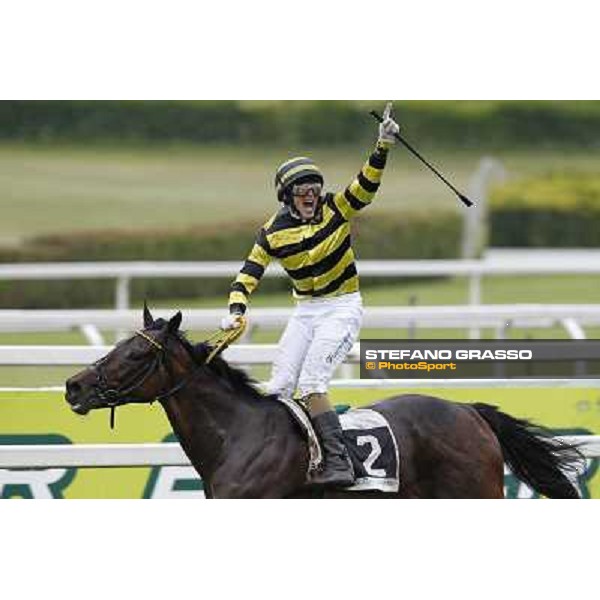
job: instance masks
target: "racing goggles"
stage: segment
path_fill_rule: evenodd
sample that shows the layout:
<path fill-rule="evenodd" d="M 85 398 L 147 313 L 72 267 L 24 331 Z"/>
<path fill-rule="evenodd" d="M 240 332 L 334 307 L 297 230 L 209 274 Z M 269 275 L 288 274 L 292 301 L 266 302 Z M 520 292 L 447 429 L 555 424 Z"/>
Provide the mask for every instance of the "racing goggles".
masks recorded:
<path fill-rule="evenodd" d="M 322 189 L 322 185 L 319 183 L 306 183 L 304 184 L 294 185 L 292 188 L 292 193 L 294 197 L 305 198 L 312 194 L 313 197 L 318 198 L 320 197 Z"/>

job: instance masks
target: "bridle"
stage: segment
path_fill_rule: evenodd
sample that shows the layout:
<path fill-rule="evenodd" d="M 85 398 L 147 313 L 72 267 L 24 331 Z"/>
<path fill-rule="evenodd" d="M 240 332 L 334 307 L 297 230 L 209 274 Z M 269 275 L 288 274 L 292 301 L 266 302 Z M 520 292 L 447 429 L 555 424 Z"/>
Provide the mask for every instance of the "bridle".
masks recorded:
<path fill-rule="evenodd" d="M 134 332 L 150 343 L 156 349 L 153 359 L 141 373 L 132 381 L 120 387 L 111 387 L 102 368 L 102 359 L 92 366 L 96 374 L 97 382 L 92 386 L 98 398 L 105 403 L 106 407 L 111 409 L 110 418 L 110 428 L 114 428 L 116 407 L 129 403 L 150 404 L 156 401 L 162 402 L 175 394 L 185 387 L 197 374 L 203 365 L 197 365 L 187 377 L 169 389 L 149 399 L 137 397 L 133 394 L 140 389 L 148 379 L 163 367 L 173 379 L 173 374 L 170 363 L 166 361 L 167 353 L 165 346 L 143 331 L 139 330 Z"/>
<path fill-rule="evenodd" d="M 204 342 L 212 349 L 202 364 L 197 363 L 187 376 L 167 390 L 162 392 L 150 399 L 137 397 L 133 394 L 154 374 L 164 367 L 172 380 L 174 379 L 171 363 L 166 360 L 167 356 L 167 347 L 142 330 L 136 330 L 135 334 L 140 336 L 153 346 L 155 350 L 154 358 L 138 377 L 131 382 L 120 387 L 111 387 L 102 369 L 102 359 L 90 367 L 96 374 L 96 383 L 92 386 L 98 398 L 105 403 L 106 407 L 111 409 L 110 416 L 110 427 L 114 430 L 115 412 L 117 407 L 128 403 L 151 404 L 157 400 L 161 403 L 177 393 L 189 384 L 202 369 L 206 365 L 216 356 L 242 335 L 247 324 L 243 319 L 242 326 L 235 330 L 225 331 L 217 331 Z"/>

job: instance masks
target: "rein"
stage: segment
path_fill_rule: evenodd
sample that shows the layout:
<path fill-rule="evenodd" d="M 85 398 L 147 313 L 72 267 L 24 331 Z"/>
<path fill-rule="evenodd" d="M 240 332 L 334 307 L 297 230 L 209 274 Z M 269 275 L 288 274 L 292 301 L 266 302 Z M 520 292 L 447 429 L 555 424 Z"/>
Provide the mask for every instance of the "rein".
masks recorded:
<path fill-rule="evenodd" d="M 237 340 L 245 331 L 247 324 L 246 320 L 242 315 L 241 320 L 241 326 L 235 329 L 223 331 L 224 330 L 219 330 L 209 337 L 204 343 L 215 346 L 206 359 L 206 364 L 209 364 L 212 359 L 226 349 L 229 345 Z"/>
<path fill-rule="evenodd" d="M 204 364 L 196 366 L 187 377 L 166 391 L 159 394 L 151 400 L 134 398 L 131 394 L 137 390 L 153 375 L 163 366 L 172 378 L 172 372 L 166 359 L 167 353 L 165 347 L 153 337 L 141 330 L 136 330 L 135 334 L 141 336 L 157 350 L 153 359 L 146 369 L 142 372 L 139 378 L 128 384 L 119 388 L 111 387 L 100 367 L 101 362 L 94 366 L 97 376 L 97 382 L 94 388 L 99 399 L 103 401 L 110 410 L 110 428 L 114 430 L 116 408 L 129 402 L 152 404 L 156 400 L 163 402 L 180 391 L 188 385 L 198 373 L 204 365 L 209 364 L 212 359 L 230 344 L 241 336 L 245 327 L 243 326 L 235 330 L 225 331 L 218 331 L 205 341 L 215 346 L 208 356 Z"/>

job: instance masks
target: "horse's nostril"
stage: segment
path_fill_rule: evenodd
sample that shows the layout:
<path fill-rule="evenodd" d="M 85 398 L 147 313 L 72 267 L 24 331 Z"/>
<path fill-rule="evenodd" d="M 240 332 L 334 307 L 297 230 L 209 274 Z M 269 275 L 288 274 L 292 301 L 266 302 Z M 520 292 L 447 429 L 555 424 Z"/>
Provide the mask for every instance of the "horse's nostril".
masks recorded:
<path fill-rule="evenodd" d="M 80 392 L 82 388 L 80 383 L 76 381 L 70 380 L 69 379 L 66 383 L 66 388 L 68 395 L 72 395 L 76 394 Z"/>

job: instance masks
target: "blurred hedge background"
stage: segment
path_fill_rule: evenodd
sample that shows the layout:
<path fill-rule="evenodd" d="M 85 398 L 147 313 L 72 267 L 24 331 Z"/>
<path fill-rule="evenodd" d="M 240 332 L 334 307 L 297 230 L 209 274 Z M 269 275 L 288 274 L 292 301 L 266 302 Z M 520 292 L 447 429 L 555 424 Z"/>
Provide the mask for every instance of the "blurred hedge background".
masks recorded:
<path fill-rule="evenodd" d="M 58 141 L 123 140 L 152 142 L 181 141 L 200 143 L 292 145 L 300 143 L 315 145 L 339 145 L 371 140 L 373 131 L 373 121 L 365 116 L 372 107 L 384 106 L 382 101 L 1 101 L 0 106 L 0 139 Z M 490 149 L 499 147 L 582 146 L 597 147 L 600 142 L 600 101 L 395 101 L 396 113 L 402 116 L 402 124 L 420 144 L 463 148 L 484 147 Z"/>
<path fill-rule="evenodd" d="M 572 172 L 554 172 L 542 177 L 507 183 L 493 192 L 491 200 L 489 229 L 491 246 L 538 247 L 600 247 L 600 175 Z"/>
<path fill-rule="evenodd" d="M 61 262 L 125 260 L 174 261 L 225 260 L 242 261 L 252 244 L 261 222 L 248 221 L 223 227 L 200 227 L 185 229 L 123 232 L 119 231 L 100 231 L 92 235 L 88 233 L 63 235 L 58 234 L 34 238 L 21 248 L 0 251 L 0 262 Z M 353 223 L 355 250 L 359 258 L 370 259 L 403 258 L 458 258 L 460 250 L 462 221 L 458 214 L 441 212 L 433 216 L 425 213 L 365 215 Z M 72 282 L 50 281 L 32 281 L 0 282 L 0 307 L 45 308 L 71 308 L 95 305 L 110 305 L 114 299 L 114 282 L 108 281 L 81 280 L 75 287 Z M 132 284 L 132 297 L 137 300 L 146 298 L 203 297 L 222 294 L 228 285 L 222 278 L 208 279 L 204 278 L 199 280 L 181 279 L 135 279 Z M 290 284 L 284 279 L 265 279 L 261 284 L 261 293 L 288 290 Z"/>

